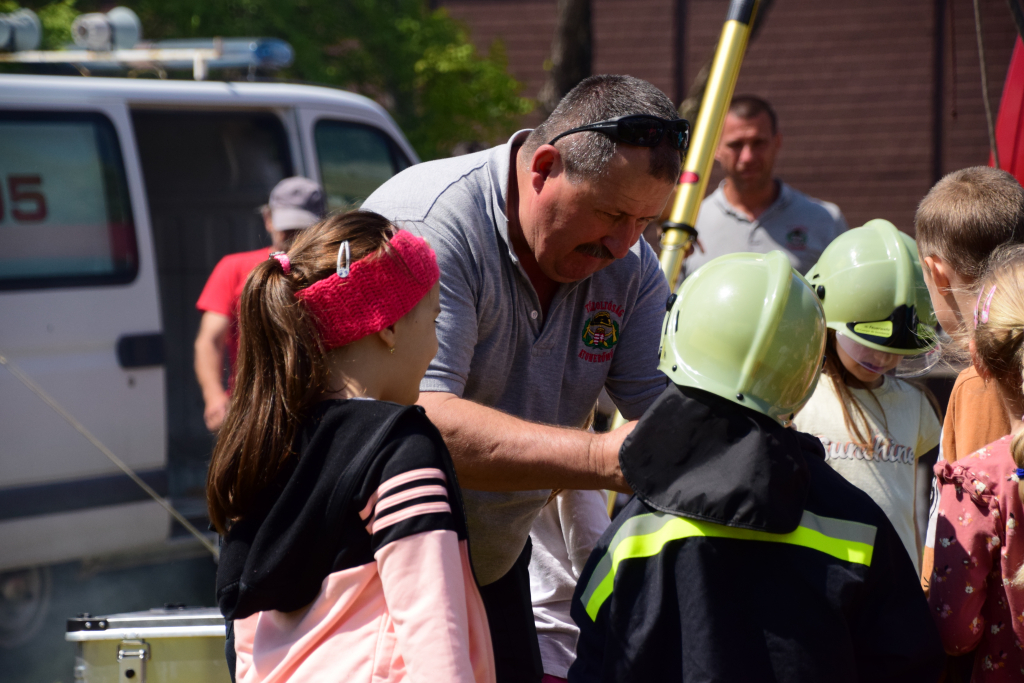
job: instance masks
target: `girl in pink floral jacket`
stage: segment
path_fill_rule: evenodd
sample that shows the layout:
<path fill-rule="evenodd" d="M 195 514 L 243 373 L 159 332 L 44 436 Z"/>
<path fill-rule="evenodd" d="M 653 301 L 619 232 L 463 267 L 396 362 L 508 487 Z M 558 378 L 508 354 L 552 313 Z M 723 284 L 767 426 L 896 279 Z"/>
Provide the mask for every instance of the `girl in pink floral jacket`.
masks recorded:
<path fill-rule="evenodd" d="M 955 463 L 940 461 L 935 470 L 941 490 L 935 540 L 935 558 L 929 599 L 946 651 L 951 654 L 975 653 L 972 681 L 1024 681 L 1024 528 L 1024 508 L 1021 501 L 1021 481 L 1024 477 L 1024 438 L 1022 378 L 1024 371 L 1024 245 L 997 250 L 983 279 L 975 314 L 975 330 L 970 345 L 973 363 L 982 377 L 996 384 L 1011 423 L 1012 433 Z"/>

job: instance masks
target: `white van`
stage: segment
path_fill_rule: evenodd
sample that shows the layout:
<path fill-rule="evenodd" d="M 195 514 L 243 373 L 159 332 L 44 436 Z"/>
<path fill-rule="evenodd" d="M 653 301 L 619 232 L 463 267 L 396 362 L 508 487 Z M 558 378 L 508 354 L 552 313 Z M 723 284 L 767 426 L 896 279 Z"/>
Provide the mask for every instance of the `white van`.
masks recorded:
<path fill-rule="evenodd" d="M 331 210 L 356 205 L 390 176 L 418 160 L 389 114 L 368 98 L 333 89 L 300 85 L 0 75 L 0 350 L 158 492 L 169 497 L 196 521 L 204 518 L 205 472 L 213 441 L 204 427 L 202 398 L 192 370 L 192 347 L 200 316 L 194 305 L 213 266 L 226 254 L 269 245 L 258 210 L 278 180 L 304 174 L 324 184 Z M 137 549 L 165 542 L 174 530 L 168 514 L 94 447 L 8 371 L 0 367 L 0 572 Z"/>

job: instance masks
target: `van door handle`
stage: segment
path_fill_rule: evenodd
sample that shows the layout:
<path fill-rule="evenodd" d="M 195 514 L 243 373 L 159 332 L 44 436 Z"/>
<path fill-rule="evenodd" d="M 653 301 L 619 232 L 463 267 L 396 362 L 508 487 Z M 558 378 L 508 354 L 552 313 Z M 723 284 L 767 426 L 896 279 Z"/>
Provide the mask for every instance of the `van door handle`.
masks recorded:
<path fill-rule="evenodd" d="M 118 338 L 116 345 L 117 359 L 122 368 L 133 368 L 163 365 L 165 361 L 164 350 L 164 338 L 161 332 L 124 335 Z"/>

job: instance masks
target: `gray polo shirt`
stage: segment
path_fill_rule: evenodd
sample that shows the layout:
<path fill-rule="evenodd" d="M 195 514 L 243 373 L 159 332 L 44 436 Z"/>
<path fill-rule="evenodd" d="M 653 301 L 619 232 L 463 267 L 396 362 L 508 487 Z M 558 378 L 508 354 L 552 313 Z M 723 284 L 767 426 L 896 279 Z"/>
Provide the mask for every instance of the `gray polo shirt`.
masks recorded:
<path fill-rule="evenodd" d="M 696 250 L 685 262 L 685 274 L 690 274 L 709 261 L 724 254 L 740 252 L 766 253 L 773 250 L 780 250 L 787 254 L 794 268 L 803 275 L 815 264 L 826 246 L 848 226 L 837 205 L 809 197 L 780 181 L 780 193 L 775 202 L 760 216 L 753 220 L 728 202 L 723 192 L 724 180 L 715 191 L 702 202 L 695 226 L 705 253 Z"/>
<path fill-rule="evenodd" d="M 451 393 L 529 421 L 569 427 L 584 426 L 603 386 L 626 418 L 635 419 L 659 396 L 668 381 L 657 369 L 659 340 L 668 290 L 652 248 L 641 240 L 621 259 L 584 280 L 560 286 L 545 318 L 539 299 L 508 240 L 506 201 L 512 140 L 529 132 L 521 131 L 506 144 L 482 152 L 412 166 L 386 182 L 366 200 L 362 208 L 380 213 L 401 227 L 427 237 L 436 252 L 441 272 L 441 314 L 437 321 L 439 351 L 421 384 L 421 390 Z M 551 491 L 491 492 L 464 490 L 474 566 L 481 585 L 492 583 L 507 573 L 525 546 L 531 525 Z"/>

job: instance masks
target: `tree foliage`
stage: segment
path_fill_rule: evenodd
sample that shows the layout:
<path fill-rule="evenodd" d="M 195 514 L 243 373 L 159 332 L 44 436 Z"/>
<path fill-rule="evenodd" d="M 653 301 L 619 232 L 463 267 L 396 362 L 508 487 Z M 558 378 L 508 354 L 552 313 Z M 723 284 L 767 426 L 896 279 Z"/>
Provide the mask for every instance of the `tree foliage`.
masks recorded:
<path fill-rule="evenodd" d="M 295 49 L 295 63 L 278 77 L 341 87 L 370 96 L 389 110 L 423 160 L 446 156 L 457 142 L 471 140 L 494 142 L 502 140 L 515 129 L 521 116 L 531 110 L 534 103 L 519 96 L 520 84 L 508 74 L 504 46 L 496 40 L 486 55 L 477 54 L 465 28 L 441 10 L 430 10 L 422 0 L 166 0 L 126 0 L 122 3 L 140 15 L 145 39 L 250 36 L 271 36 L 288 41 Z M 48 48 L 68 42 L 70 24 L 77 12 L 108 10 L 111 3 L 96 0 L 59 0 L 48 2 L 22 2 L 40 15 Z M 11 0 L 0 0 L 0 7 L 15 7 Z"/>

